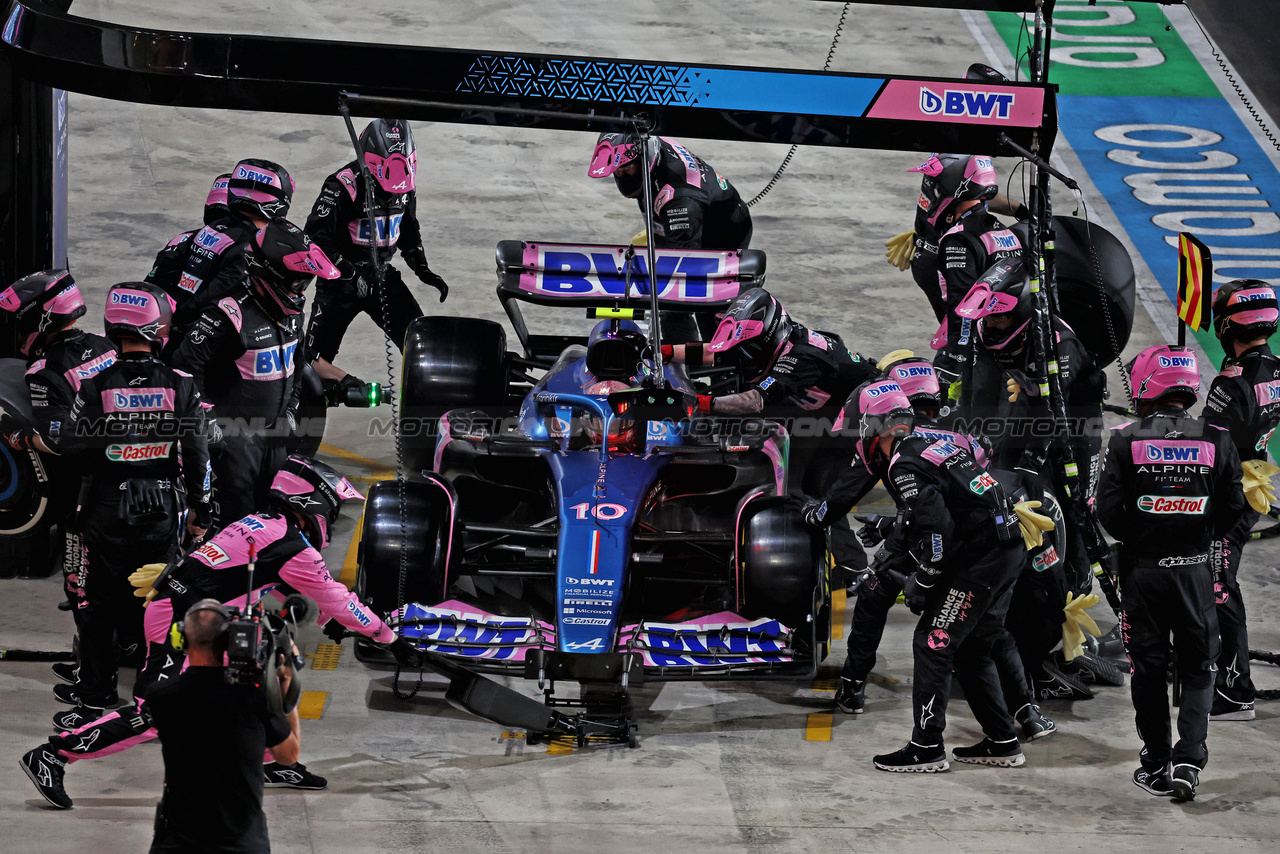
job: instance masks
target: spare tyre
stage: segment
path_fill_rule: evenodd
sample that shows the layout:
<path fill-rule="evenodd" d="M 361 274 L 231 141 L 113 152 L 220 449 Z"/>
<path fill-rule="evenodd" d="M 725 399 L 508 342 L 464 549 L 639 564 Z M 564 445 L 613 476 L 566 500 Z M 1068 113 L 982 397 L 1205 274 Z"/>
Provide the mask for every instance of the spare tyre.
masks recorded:
<path fill-rule="evenodd" d="M 1053 220 L 1056 236 L 1055 268 L 1061 318 L 1071 327 L 1101 366 L 1116 360 L 1128 342 L 1133 327 L 1136 277 L 1132 259 L 1120 240 L 1101 226 L 1076 218 L 1055 216 Z"/>

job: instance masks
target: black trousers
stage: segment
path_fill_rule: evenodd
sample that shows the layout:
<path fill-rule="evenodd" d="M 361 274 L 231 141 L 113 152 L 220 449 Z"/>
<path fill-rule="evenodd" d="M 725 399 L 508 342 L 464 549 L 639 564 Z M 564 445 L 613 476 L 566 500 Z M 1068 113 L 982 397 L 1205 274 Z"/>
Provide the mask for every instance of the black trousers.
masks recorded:
<path fill-rule="evenodd" d="M 1218 694 L 1237 704 L 1246 704 L 1254 702 L 1256 690 L 1251 677 L 1245 607 L 1238 578 L 1243 548 L 1247 542 L 1250 530 L 1261 516 L 1255 511 L 1247 509 L 1241 520 L 1218 545 L 1220 553 L 1214 565 L 1214 590 L 1221 646 L 1215 687 Z"/>
<path fill-rule="evenodd" d="M 1203 769 L 1208 757 L 1206 740 L 1213 689 L 1213 672 L 1220 648 L 1211 572 L 1207 564 L 1179 567 L 1122 566 L 1120 578 L 1123 606 L 1121 628 L 1133 671 L 1131 689 L 1138 735 L 1144 744 L 1143 765 L 1153 770 L 1169 763 L 1192 764 Z M 1178 713 L 1178 742 L 1172 743 L 1167 677 L 1170 655 L 1169 638 L 1172 633 L 1176 669 L 1181 683 L 1181 698 Z"/>
<path fill-rule="evenodd" d="M 914 676 L 912 741 L 923 746 L 942 744 L 952 672 L 958 677 L 968 703 L 985 734 L 995 741 L 1015 738 L 1014 720 L 1005 704 L 1003 689 L 993 657 L 994 647 L 1008 636 L 1003 624 L 1011 601 L 1013 584 L 1026 560 L 1021 539 L 990 548 L 966 573 L 937 582 L 926 603 L 913 637 Z"/>
<path fill-rule="evenodd" d="M 287 457 L 288 451 L 281 438 L 244 431 L 229 431 L 211 450 L 211 461 L 215 526 L 220 528 L 251 514 L 267 508 L 270 484 Z"/>
<path fill-rule="evenodd" d="M 371 284 L 371 293 L 364 297 L 359 297 L 350 282 L 342 281 L 326 282 L 318 285 L 312 300 L 312 308 L 306 334 L 306 350 L 311 359 L 321 358 L 333 363 L 350 323 L 362 312 L 367 314 L 397 347 L 402 350 L 409 323 L 424 314 L 396 268 L 387 265 L 384 276 L 387 301 L 385 313 L 370 268 L 359 267 L 360 271 Z"/>
<path fill-rule="evenodd" d="M 176 553 L 178 525 L 175 496 L 164 519 L 133 525 L 120 518 L 119 501 L 112 495 L 96 503 L 88 513 L 83 534 L 79 575 L 87 606 L 79 610 L 80 656 L 79 682 L 81 697 L 91 702 L 109 700 L 115 693 L 119 655 L 133 651 L 140 660 L 146 649 L 143 631 L 143 599 L 136 597 L 127 577 L 145 563 L 168 563 Z"/>

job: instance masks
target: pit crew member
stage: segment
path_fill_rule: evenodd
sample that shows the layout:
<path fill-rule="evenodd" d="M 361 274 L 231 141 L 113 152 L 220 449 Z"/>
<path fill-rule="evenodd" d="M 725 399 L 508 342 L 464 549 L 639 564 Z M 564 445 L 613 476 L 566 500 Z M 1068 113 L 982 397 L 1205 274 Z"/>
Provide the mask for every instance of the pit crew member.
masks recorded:
<path fill-rule="evenodd" d="M 1235 280 L 1220 287 L 1214 295 L 1212 314 L 1215 332 L 1228 356 L 1206 395 L 1203 418 L 1228 431 L 1243 464 L 1269 481 L 1268 441 L 1280 423 L 1280 360 L 1272 353 L 1266 340 L 1277 331 L 1277 298 L 1271 286 L 1261 280 Z M 1237 721 L 1254 719 L 1255 688 L 1251 680 L 1245 607 L 1238 578 L 1242 551 L 1252 527 L 1271 504 L 1259 490 L 1250 490 L 1250 506 L 1244 507 L 1240 519 L 1216 546 L 1214 569 L 1219 633 L 1222 644 L 1210 720 Z"/>
<path fill-rule="evenodd" d="M 245 606 L 249 560 L 255 559 L 253 601 L 269 594 L 283 601 L 291 592 L 301 593 L 318 603 L 321 621 L 334 620 L 339 625 L 382 644 L 397 641 L 396 633 L 342 584 L 331 577 L 320 551 L 329 545 L 329 533 L 345 500 L 360 497 L 350 482 L 328 466 L 308 457 L 288 457 L 271 485 L 268 509 L 230 524 L 178 563 L 171 573 L 162 573 L 160 567 L 144 567 L 133 579 L 139 588 L 135 595 L 156 594 L 146 610 L 145 622 L 149 651 L 146 664 L 135 685 L 135 705 L 67 732 L 63 730 L 23 756 L 22 766 L 47 801 L 65 810 L 73 805 L 63 786 L 66 764 L 116 753 L 156 737 L 144 711 L 146 696 L 152 686 L 165 683 L 181 671 L 186 660 L 173 640 L 172 625 L 193 603 L 208 597 L 232 607 Z M 277 766 L 265 766 L 266 786 L 324 789 L 327 782 L 301 765 Z"/>
<path fill-rule="evenodd" d="M 298 402 L 295 374 L 305 301 L 303 292 L 313 278 L 334 279 L 340 274 L 323 251 L 293 224 L 277 217 L 255 234 L 246 257 L 249 287 L 237 295 L 224 297 L 206 309 L 172 357 L 173 366 L 191 373 L 221 437 L 213 449 L 215 522 L 220 526 L 243 517 L 265 504 L 267 491 L 278 468 L 287 455 L 286 444 Z"/>
<path fill-rule="evenodd" d="M 1145 349 L 1128 365 L 1139 421 L 1112 429 L 1097 500 L 1099 520 L 1122 543 L 1118 572 L 1123 604 L 1121 627 L 1133 670 L 1131 688 L 1138 734 L 1143 744 L 1133 782 L 1152 795 L 1191 800 L 1208 757 L 1206 739 L 1219 643 L 1210 558 L 1211 540 L 1223 537 L 1240 519 L 1245 503 L 1240 481 L 1240 461 L 1229 433 L 1186 413 L 1198 395 L 1199 375 L 1194 353 L 1186 348 L 1163 345 Z M 1173 663 L 1181 683 L 1177 744 L 1172 743 L 1166 680 L 1171 658 L 1170 633 L 1173 638 Z"/>

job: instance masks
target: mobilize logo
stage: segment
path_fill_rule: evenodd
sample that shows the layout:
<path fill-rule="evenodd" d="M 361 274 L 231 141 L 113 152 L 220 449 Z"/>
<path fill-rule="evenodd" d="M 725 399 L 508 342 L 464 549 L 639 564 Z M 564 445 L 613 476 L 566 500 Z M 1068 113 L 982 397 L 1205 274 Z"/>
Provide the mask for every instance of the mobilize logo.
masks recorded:
<path fill-rule="evenodd" d="M 920 110 L 927 115 L 940 115 L 952 117 L 964 117 L 1008 119 L 1015 100 L 1015 94 L 1010 92 L 992 92 L 957 90 L 946 90 L 940 95 L 926 87 L 920 88 Z"/>
<path fill-rule="evenodd" d="M 1204 513 L 1207 500 L 1207 496 L 1182 498 L 1168 498 L 1160 496 L 1144 495 L 1138 498 L 1137 503 L 1138 509 L 1149 513 L 1167 515 L 1200 515 Z"/>
<path fill-rule="evenodd" d="M 173 442 L 163 442 L 159 443 L 146 443 L 130 445 L 126 444 L 112 444 L 107 446 L 105 453 L 108 459 L 118 462 L 134 462 L 163 459 L 167 459 L 173 446 Z"/>

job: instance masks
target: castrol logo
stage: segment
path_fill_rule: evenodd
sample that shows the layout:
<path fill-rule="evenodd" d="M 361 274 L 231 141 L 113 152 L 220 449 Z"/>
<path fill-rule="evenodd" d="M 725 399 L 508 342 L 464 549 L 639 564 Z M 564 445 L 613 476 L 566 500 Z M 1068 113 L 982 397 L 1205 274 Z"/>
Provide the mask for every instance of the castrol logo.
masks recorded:
<path fill-rule="evenodd" d="M 1145 495 L 1139 497 L 1137 503 L 1138 509 L 1154 514 L 1203 515 L 1208 497 L 1165 498 L 1161 496 Z"/>
<path fill-rule="evenodd" d="M 167 459 L 173 446 L 173 442 L 164 442 L 160 443 L 122 444 L 109 444 L 105 450 L 107 458 L 116 462 L 134 462 Z"/>

